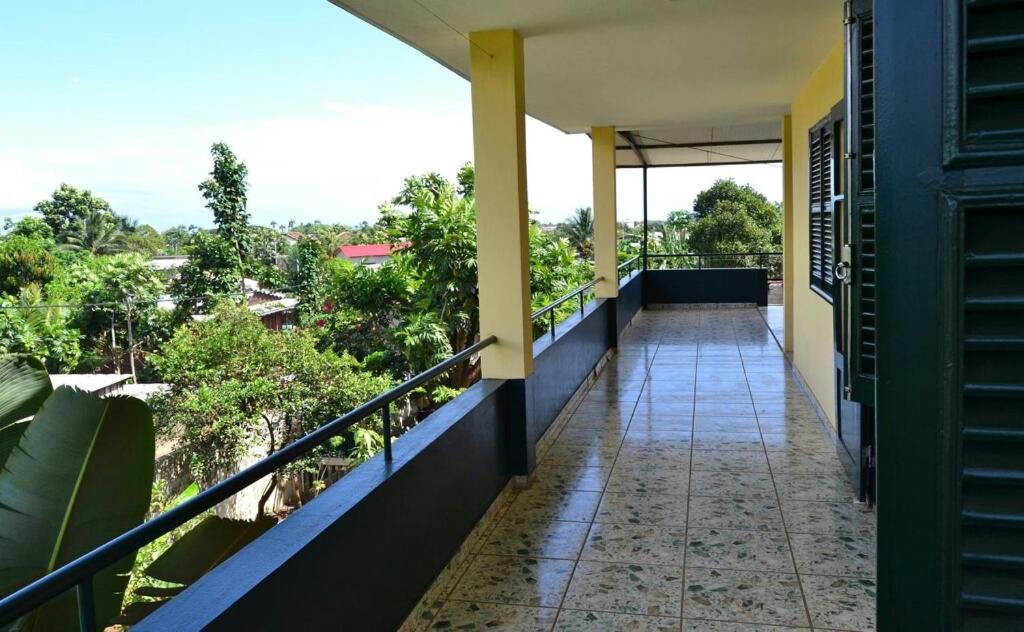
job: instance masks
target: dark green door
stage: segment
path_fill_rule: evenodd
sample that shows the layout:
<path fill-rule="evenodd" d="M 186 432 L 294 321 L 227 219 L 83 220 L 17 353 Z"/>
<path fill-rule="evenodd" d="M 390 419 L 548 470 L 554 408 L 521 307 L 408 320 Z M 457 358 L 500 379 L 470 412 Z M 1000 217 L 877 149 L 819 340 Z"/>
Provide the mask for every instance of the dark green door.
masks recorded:
<path fill-rule="evenodd" d="M 986 632 L 1024 630 L 1024 0 L 877 0 L 874 8 L 877 273 L 878 577 L 878 628 L 881 632 L 910 630 Z"/>

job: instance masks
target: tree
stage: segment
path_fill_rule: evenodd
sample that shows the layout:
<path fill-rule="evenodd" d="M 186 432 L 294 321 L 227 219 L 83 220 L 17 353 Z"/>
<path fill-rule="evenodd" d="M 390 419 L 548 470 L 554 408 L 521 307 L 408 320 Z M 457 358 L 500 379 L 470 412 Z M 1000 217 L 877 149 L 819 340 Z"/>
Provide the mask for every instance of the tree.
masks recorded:
<path fill-rule="evenodd" d="M 54 235 L 58 237 L 76 221 L 84 218 L 94 213 L 102 213 L 113 214 L 110 205 L 103 199 L 93 195 L 90 190 L 84 189 L 80 190 L 63 182 L 56 191 L 52 194 L 51 199 L 40 202 L 33 209 L 43 215 L 43 220 L 52 230 Z"/>
<path fill-rule="evenodd" d="M 0 354 L 22 353 L 32 355 L 43 359 L 48 369 L 54 372 L 73 372 L 77 367 L 81 358 L 80 333 L 70 325 L 67 308 L 45 308 L 41 306 L 44 301 L 42 292 L 38 286 L 30 285 L 22 289 L 17 297 L 0 297 Z"/>
<path fill-rule="evenodd" d="M 238 290 L 242 281 L 236 265 L 235 254 L 229 243 L 214 234 L 200 231 L 194 234 L 188 245 L 184 249 L 189 261 L 180 270 L 177 278 L 171 283 L 170 292 L 175 300 L 176 319 L 182 321 L 192 314 L 208 312 L 218 300 Z"/>
<path fill-rule="evenodd" d="M 222 473 L 233 470 L 242 458 L 254 453 L 269 454 L 393 386 L 392 379 L 369 374 L 350 356 L 317 351 L 314 336 L 305 331 L 275 332 L 267 330 L 256 316 L 241 307 L 223 304 L 208 319 L 182 326 L 165 346 L 156 362 L 160 374 L 170 389 L 155 402 L 160 427 L 180 437 L 180 446 L 189 460 L 194 475 L 201 484 L 208 485 L 219 479 Z M 315 465 L 315 460 L 305 460 L 300 465 Z"/>
<path fill-rule="evenodd" d="M 162 237 L 164 241 L 164 246 L 162 250 L 162 254 L 170 255 L 182 253 L 184 248 L 198 229 L 194 226 L 188 226 L 180 225 L 163 231 Z"/>
<path fill-rule="evenodd" d="M 573 214 L 562 226 L 562 231 L 572 247 L 576 249 L 580 256 L 586 258 L 593 258 L 594 221 L 592 207 L 580 207 L 575 210 Z"/>
<path fill-rule="evenodd" d="M 114 254 L 127 249 L 127 236 L 119 226 L 114 215 L 108 211 L 91 211 L 87 215 L 75 219 L 62 235 L 62 248 L 75 251 L 82 250 L 94 255 Z"/>
<path fill-rule="evenodd" d="M 127 250 L 140 253 L 149 257 L 153 256 L 161 252 L 166 248 L 166 244 L 163 235 L 155 228 L 147 224 L 135 226 L 130 230 L 125 232 L 125 245 Z"/>
<path fill-rule="evenodd" d="M 213 211 L 217 235 L 229 245 L 235 255 L 239 280 L 244 277 L 244 262 L 250 251 L 249 215 L 246 210 L 247 200 L 247 184 L 246 179 L 248 172 L 246 165 L 239 160 L 225 143 L 219 142 L 211 146 L 211 153 L 214 159 L 214 166 L 209 178 L 200 184 L 199 188 L 207 202 L 207 207 Z M 240 286 L 243 293 L 245 286 Z"/>
<path fill-rule="evenodd" d="M 699 220 L 716 209 L 720 202 L 728 202 L 738 205 L 751 217 L 758 226 L 769 232 L 769 245 L 782 246 L 782 216 L 780 206 L 772 203 L 749 185 L 739 185 L 733 180 L 719 179 L 709 188 L 698 194 L 694 202 L 693 214 Z M 753 250 L 752 246 L 745 250 Z"/>
<path fill-rule="evenodd" d="M 51 253 L 53 241 L 24 236 L 20 234 L 13 234 L 0 241 L 0 295 L 17 295 L 22 287 L 32 285 L 43 286 L 54 277 L 56 263 L 55 258 Z"/>
<path fill-rule="evenodd" d="M 691 250 L 698 253 L 721 253 L 764 252 L 772 247 L 773 236 L 770 227 L 761 226 L 741 203 L 730 201 L 718 201 L 713 209 L 706 211 L 702 218 L 693 225 L 689 239 Z"/>
<path fill-rule="evenodd" d="M 6 217 L 4 229 L 8 237 L 15 236 L 21 236 L 43 241 L 52 242 L 55 238 L 54 232 L 46 222 L 39 218 L 31 216 L 26 216 L 15 222 Z"/>
<path fill-rule="evenodd" d="M 472 162 L 467 162 L 460 167 L 456 177 L 458 185 L 458 191 L 459 195 L 465 198 L 475 197 L 475 169 Z"/>

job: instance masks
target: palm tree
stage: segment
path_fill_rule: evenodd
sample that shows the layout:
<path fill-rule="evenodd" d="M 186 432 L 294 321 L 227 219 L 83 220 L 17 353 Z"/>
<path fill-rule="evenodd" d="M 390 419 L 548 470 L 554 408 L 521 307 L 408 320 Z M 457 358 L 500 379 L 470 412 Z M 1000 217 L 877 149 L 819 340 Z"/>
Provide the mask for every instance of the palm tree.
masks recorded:
<path fill-rule="evenodd" d="M 593 241 L 594 229 L 593 212 L 591 207 L 580 207 L 575 210 L 573 215 L 563 225 L 564 234 L 569 242 L 583 258 L 590 258 L 593 253 Z"/>
<path fill-rule="evenodd" d="M 83 217 L 76 219 L 63 235 L 62 249 L 78 251 L 87 251 L 94 255 L 116 254 L 125 250 L 127 246 L 125 233 L 118 227 L 113 216 L 109 212 L 99 211 L 92 211 Z"/>

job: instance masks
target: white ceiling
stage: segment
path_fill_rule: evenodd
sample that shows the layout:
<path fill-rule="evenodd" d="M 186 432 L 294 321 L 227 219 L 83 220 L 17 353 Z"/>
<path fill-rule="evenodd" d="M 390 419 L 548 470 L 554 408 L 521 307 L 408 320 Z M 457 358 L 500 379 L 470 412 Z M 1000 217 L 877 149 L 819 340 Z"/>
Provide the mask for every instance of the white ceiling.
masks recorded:
<path fill-rule="evenodd" d="M 337 5 L 401 39 L 464 77 L 469 77 L 469 44 L 465 34 L 480 30 L 514 28 L 524 36 L 526 101 L 529 114 L 569 133 L 586 132 L 594 125 L 610 125 L 674 143 L 779 138 L 779 122 L 796 93 L 842 36 L 842 0 L 330 0 Z M 718 152 L 733 154 L 736 146 Z"/>

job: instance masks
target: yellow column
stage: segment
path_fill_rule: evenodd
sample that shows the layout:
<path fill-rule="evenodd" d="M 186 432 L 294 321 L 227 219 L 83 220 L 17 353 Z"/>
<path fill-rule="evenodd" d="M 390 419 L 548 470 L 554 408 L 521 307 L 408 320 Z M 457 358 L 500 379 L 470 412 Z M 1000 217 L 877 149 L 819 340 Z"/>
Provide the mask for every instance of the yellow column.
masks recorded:
<path fill-rule="evenodd" d="M 522 38 L 512 29 L 470 33 L 470 68 L 472 99 L 478 252 L 478 278 L 481 336 L 496 335 L 498 342 L 483 351 L 481 360 L 483 378 L 524 378 L 532 372 L 531 300 L 529 282 L 528 218 L 525 145 L 525 110 Z"/>
<path fill-rule="evenodd" d="M 617 260 L 617 236 L 615 127 L 593 127 L 591 131 L 593 171 L 594 239 L 595 267 L 595 278 L 605 278 L 595 286 L 596 297 L 611 298 L 618 296 Z"/>
<path fill-rule="evenodd" d="M 792 117 L 786 114 L 782 121 L 783 209 L 783 255 L 784 335 L 783 348 L 786 353 L 793 353 L 794 325 L 794 289 L 796 282 L 794 275 L 794 260 L 795 250 L 794 243 L 793 152 L 794 140 L 792 134 Z"/>

